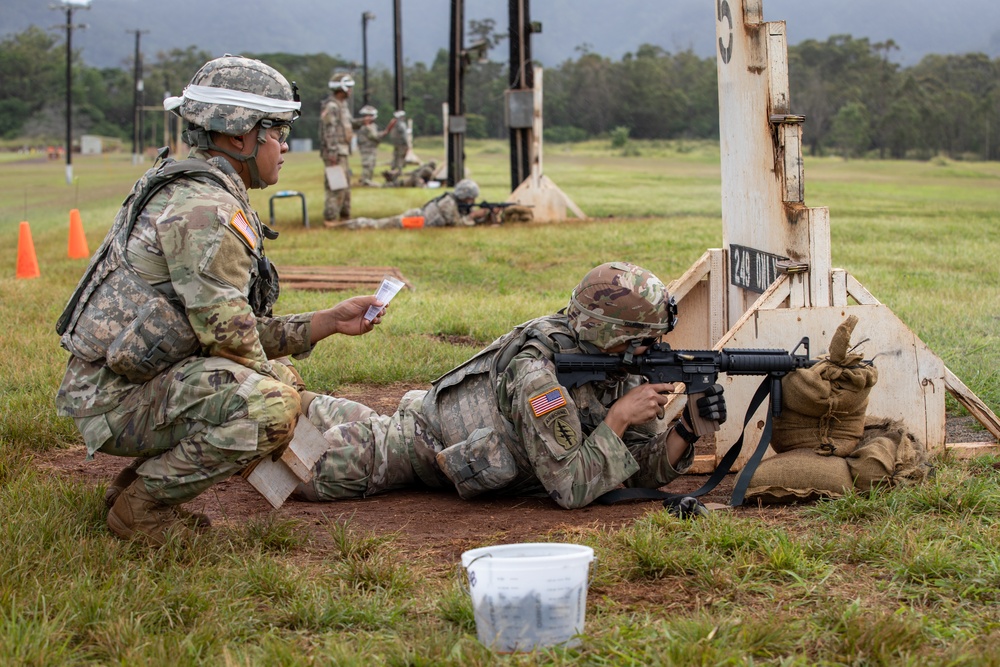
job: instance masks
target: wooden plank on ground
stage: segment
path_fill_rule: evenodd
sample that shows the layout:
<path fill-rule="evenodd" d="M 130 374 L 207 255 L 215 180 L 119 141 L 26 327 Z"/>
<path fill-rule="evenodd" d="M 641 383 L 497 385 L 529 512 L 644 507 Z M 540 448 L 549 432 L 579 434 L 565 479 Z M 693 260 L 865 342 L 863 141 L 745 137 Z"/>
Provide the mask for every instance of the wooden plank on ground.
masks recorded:
<path fill-rule="evenodd" d="M 689 470 L 685 474 L 700 475 L 712 474 L 716 470 L 717 460 L 716 455 L 696 455 Z"/>
<path fill-rule="evenodd" d="M 403 277 L 399 269 L 395 267 L 363 266 L 296 266 L 286 265 L 277 267 L 281 288 L 330 291 L 367 288 L 374 292 L 378 287 L 385 276 L 390 276 L 402 281 L 407 289 L 412 289 L 412 284 Z"/>
<path fill-rule="evenodd" d="M 975 458 L 980 456 L 1000 454 L 1000 446 L 995 442 L 969 442 L 967 443 L 949 443 L 945 445 L 945 453 L 957 459 L 966 459 Z"/>
<path fill-rule="evenodd" d="M 321 432 L 307 419 L 303 417 L 298 420 L 293 437 L 288 446 L 277 461 L 273 461 L 270 456 L 266 456 L 253 467 L 243 472 L 244 478 L 276 509 L 280 508 L 288 497 L 301 482 L 307 483 L 313 479 L 315 465 L 329 446 Z"/>

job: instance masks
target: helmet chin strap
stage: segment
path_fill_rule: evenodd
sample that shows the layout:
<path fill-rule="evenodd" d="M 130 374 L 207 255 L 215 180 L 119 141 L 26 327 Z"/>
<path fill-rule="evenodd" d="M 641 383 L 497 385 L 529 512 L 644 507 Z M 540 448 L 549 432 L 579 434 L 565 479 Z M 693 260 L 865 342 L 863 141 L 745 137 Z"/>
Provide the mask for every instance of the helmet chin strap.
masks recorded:
<path fill-rule="evenodd" d="M 640 346 L 642 341 L 638 339 L 633 339 L 624 353 L 622 359 L 625 364 L 630 364 L 634 361 L 634 357 L 636 349 Z"/>
<path fill-rule="evenodd" d="M 196 146 L 199 150 L 213 150 L 221 153 L 241 163 L 245 163 L 249 172 L 250 179 L 249 188 L 254 189 L 265 189 L 268 185 L 261 181 L 256 161 L 256 157 L 260 146 L 266 143 L 267 139 L 266 130 L 258 125 L 256 126 L 257 132 L 252 152 L 248 154 L 237 153 L 217 145 L 212 140 L 209 132 L 201 128 L 189 129 L 186 133 L 189 139 L 189 144 Z"/>

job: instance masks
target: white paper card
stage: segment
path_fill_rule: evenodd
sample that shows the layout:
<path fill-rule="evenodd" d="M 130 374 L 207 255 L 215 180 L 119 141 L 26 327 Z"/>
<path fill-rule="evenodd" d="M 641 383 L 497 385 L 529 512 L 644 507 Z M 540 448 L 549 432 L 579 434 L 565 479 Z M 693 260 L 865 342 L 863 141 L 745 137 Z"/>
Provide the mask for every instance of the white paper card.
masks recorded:
<path fill-rule="evenodd" d="M 375 295 L 378 300 L 386 306 L 404 285 L 403 282 L 390 276 L 385 276 Z M 381 312 L 382 308 L 374 306 L 370 306 L 365 315 L 364 318 L 369 321 L 373 320 Z"/>
<path fill-rule="evenodd" d="M 325 173 L 328 185 L 330 189 L 335 191 L 344 189 L 348 187 L 348 185 L 344 170 L 340 165 L 326 166 Z"/>

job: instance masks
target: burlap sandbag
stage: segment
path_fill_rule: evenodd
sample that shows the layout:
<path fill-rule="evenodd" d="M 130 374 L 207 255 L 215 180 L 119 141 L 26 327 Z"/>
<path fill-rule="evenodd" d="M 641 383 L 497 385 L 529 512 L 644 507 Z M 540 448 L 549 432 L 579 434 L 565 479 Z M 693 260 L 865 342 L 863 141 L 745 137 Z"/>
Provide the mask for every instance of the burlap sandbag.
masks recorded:
<path fill-rule="evenodd" d="M 502 219 L 503 223 L 525 223 L 532 222 L 534 218 L 532 209 L 526 206 L 517 205 L 503 208 Z"/>
<path fill-rule="evenodd" d="M 796 450 L 774 455 L 763 460 L 754 473 L 745 496 L 745 503 L 782 504 L 811 501 L 821 498 L 839 498 L 853 489 L 851 473 L 845 458 L 826 456 L 809 450 Z"/>
<path fill-rule="evenodd" d="M 899 485 L 916 484 L 925 480 L 931 470 L 925 445 L 899 421 L 879 418 L 871 418 L 866 421 L 864 432 L 856 449 L 846 460 L 854 480 L 854 487 L 860 491 L 868 491 L 877 486 L 890 488 Z"/>
<path fill-rule="evenodd" d="M 788 374 L 782 380 L 782 414 L 775 419 L 771 447 L 778 453 L 796 450 L 810 450 L 826 456 L 846 457 L 854 450 L 863 432 L 869 394 L 878 379 L 877 369 L 870 363 L 864 362 L 862 354 L 849 352 L 851 335 L 859 319 L 852 314 L 837 328 L 830 345 L 830 353 L 820 357 L 820 361 L 810 368 L 799 369 Z"/>

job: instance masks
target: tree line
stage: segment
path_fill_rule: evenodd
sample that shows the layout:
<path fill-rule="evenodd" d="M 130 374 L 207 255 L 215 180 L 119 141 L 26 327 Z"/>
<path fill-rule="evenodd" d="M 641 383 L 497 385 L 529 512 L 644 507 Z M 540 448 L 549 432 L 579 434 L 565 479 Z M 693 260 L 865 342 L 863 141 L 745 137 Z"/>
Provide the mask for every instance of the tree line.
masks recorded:
<path fill-rule="evenodd" d="M 940 154 L 955 158 L 1000 160 L 1000 61 L 979 53 L 927 56 L 914 66 L 904 67 L 891 60 L 897 44 L 839 35 L 823 41 L 809 40 L 788 48 L 792 112 L 806 116 L 804 137 L 810 153 L 924 159 Z M 650 139 L 718 139 L 718 96 L 715 58 L 701 58 L 689 50 L 673 53 L 647 43 L 616 61 L 592 52 L 586 44 L 578 48 L 576 56 L 544 71 L 545 140 L 559 142 L 611 136 Z M 41 28 L 33 27 L 0 41 L 0 112 L 7 121 L 0 131 L 7 143 L 58 142 L 65 126 L 65 43 Z M 74 137 L 86 132 L 131 141 L 133 124 L 133 63 L 125 61 L 120 69 L 87 67 L 77 51 L 73 66 Z M 363 104 L 363 76 L 356 64 L 328 54 L 250 54 L 279 69 L 299 87 L 304 110 L 292 136 L 316 140 L 320 105 L 327 92 L 327 81 L 335 70 L 352 70 L 357 82 L 354 97 L 355 111 Z M 504 91 L 508 86 L 507 63 L 488 59 L 467 64 L 464 82 L 468 136 L 505 138 Z M 409 63 L 404 72 L 405 108 L 417 135 L 439 134 L 443 128 L 442 103 L 447 99 L 448 53 L 443 48 L 432 63 Z M 212 55 L 193 46 L 159 53 L 144 64 L 142 105 L 158 108 L 166 94 L 178 95 L 193 73 Z M 394 73 L 384 68 L 370 68 L 368 94 L 384 125 L 393 112 Z M 145 111 L 143 145 L 162 145 L 163 112 Z M 470 32 L 497 45 L 501 40 L 490 21 L 470 23 Z"/>

